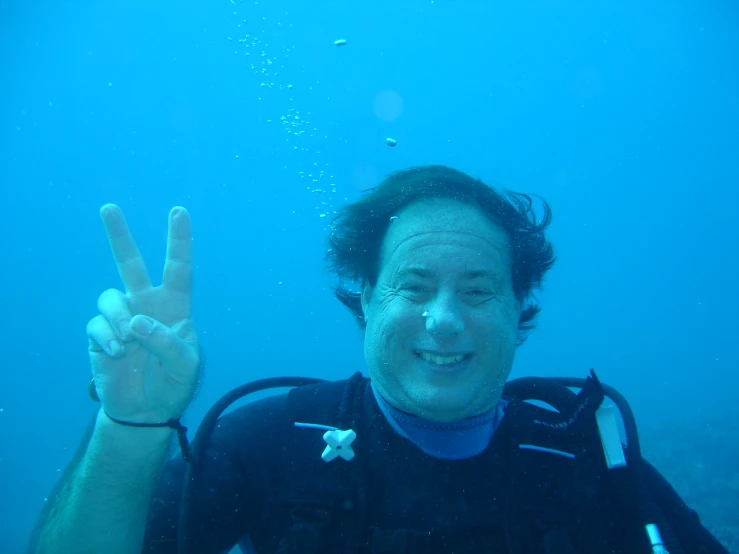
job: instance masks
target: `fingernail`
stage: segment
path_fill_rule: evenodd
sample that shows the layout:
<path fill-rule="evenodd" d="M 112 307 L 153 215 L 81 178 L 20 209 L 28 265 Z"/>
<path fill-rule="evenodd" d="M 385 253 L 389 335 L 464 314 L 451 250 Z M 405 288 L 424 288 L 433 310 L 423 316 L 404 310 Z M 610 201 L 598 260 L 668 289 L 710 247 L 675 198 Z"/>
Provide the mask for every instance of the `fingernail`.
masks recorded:
<path fill-rule="evenodd" d="M 121 347 L 117 340 L 110 340 L 107 346 L 107 353 L 111 356 L 117 356 L 120 352 Z"/>
<path fill-rule="evenodd" d="M 140 335 L 149 335 L 152 333 L 155 323 L 152 319 L 148 317 L 143 316 L 138 318 L 133 330 Z"/>
<path fill-rule="evenodd" d="M 119 330 L 121 338 L 126 338 L 130 333 L 130 321 L 128 320 L 124 320 L 120 322 L 119 326 Z"/>

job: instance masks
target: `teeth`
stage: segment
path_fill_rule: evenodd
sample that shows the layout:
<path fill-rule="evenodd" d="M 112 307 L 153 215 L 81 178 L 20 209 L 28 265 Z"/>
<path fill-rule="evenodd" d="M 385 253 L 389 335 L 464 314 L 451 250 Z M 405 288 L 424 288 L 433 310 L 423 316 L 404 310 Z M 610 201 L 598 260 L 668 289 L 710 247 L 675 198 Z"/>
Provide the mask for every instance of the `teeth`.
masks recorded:
<path fill-rule="evenodd" d="M 421 353 L 422 360 L 423 359 L 428 362 L 440 365 L 445 365 L 459 362 L 463 360 L 465 356 L 464 354 L 453 356 L 439 356 L 424 352 L 425 353 Z"/>

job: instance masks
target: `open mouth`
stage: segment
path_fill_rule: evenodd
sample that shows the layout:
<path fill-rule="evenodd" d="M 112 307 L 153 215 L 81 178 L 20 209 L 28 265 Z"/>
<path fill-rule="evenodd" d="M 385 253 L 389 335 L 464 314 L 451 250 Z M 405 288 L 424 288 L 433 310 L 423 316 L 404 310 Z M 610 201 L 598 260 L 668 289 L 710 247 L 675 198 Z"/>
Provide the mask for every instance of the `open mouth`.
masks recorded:
<path fill-rule="evenodd" d="M 418 358 L 428 363 L 441 367 L 450 367 L 461 363 L 471 358 L 472 354 L 464 354 L 446 355 L 448 356 L 434 354 L 428 352 L 416 351 L 415 353 Z"/>

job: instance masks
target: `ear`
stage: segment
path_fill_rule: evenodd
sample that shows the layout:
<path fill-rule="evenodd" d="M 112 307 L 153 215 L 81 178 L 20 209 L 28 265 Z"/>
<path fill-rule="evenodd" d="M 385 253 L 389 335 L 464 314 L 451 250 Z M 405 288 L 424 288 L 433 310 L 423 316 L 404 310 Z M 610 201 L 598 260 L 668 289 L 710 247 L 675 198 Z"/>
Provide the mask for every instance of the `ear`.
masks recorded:
<path fill-rule="evenodd" d="M 361 303 L 363 314 L 365 321 L 367 321 L 369 313 L 370 305 L 373 292 L 373 289 L 366 280 L 362 285 L 361 296 Z"/>

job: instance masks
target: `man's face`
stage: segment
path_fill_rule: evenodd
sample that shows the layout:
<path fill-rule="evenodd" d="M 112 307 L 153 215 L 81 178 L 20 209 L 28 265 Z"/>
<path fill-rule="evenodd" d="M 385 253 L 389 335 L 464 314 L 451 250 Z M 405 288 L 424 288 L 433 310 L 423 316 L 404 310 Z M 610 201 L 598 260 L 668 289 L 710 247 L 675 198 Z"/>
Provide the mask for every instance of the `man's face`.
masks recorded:
<path fill-rule="evenodd" d="M 365 286 L 362 292 L 362 304 L 367 323 L 364 349 L 370 377 L 384 399 L 399 410 L 433 421 L 455 421 L 485 412 L 497 403 L 513 364 L 521 306 L 514 296 L 509 238 L 503 229 L 488 219 L 478 208 L 449 199 L 430 199 L 416 202 L 402 210 L 391 224 L 381 248 L 379 276 L 375 287 Z"/>

